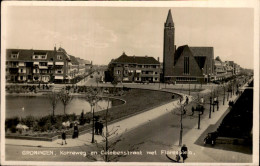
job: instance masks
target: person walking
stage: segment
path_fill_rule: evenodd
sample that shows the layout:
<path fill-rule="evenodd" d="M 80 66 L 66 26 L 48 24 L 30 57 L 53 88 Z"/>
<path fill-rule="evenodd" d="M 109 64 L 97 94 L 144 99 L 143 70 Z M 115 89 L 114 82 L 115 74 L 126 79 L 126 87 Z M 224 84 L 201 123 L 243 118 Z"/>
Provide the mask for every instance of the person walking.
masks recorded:
<path fill-rule="evenodd" d="M 66 133 L 64 129 L 61 136 L 62 138 L 62 144 L 60 145 L 63 145 L 63 141 L 66 145 L 67 144 L 66 139 Z"/>
<path fill-rule="evenodd" d="M 191 116 L 195 115 L 194 114 L 195 109 L 192 105 L 192 112 Z"/>
<path fill-rule="evenodd" d="M 183 146 L 181 148 L 181 156 L 183 159 L 183 164 L 184 162 L 188 157 L 188 152 L 187 154 L 188 150 L 188 149 L 184 143 Z"/>
<path fill-rule="evenodd" d="M 187 95 L 186 97 L 186 105 L 188 105 L 189 101 L 189 99 Z"/>
<path fill-rule="evenodd" d="M 77 123 L 75 123 L 74 128 L 73 138 L 78 138 L 79 132 L 78 128 Z"/>

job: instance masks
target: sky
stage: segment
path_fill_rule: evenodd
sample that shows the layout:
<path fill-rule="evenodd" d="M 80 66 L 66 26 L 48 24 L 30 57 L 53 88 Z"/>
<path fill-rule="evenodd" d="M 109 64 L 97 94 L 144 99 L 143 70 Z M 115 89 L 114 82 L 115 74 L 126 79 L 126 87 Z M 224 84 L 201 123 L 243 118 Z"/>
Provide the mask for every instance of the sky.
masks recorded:
<path fill-rule="evenodd" d="M 52 50 L 55 46 L 64 48 L 69 54 L 91 61 L 95 64 L 102 64 L 106 65 L 113 59 L 117 58 L 124 52 L 130 56 L 151 56 L 155 58 L 159 57 L 161 62 L 163 59 L 163 38 L 164 24 L 170 8 L 175 26 L 175 43 L 177 47 L 182 45 L 197 46 L 209 46 L 214 47 L 214 57 L 219 56 L 223 61 L 227 60 L 231 60 L 245 68 L 249 68 L 253 69 L 253 38 L 254 16 L 253 9 L 247 8 L 215 8 L 159 7 L 85 7 L 76 6 L 72 7 L 58 6 L 54 7 L 24 6 L 8 6 L 6 14 L 6 48 L 33 49 L 41 49 Z"/>

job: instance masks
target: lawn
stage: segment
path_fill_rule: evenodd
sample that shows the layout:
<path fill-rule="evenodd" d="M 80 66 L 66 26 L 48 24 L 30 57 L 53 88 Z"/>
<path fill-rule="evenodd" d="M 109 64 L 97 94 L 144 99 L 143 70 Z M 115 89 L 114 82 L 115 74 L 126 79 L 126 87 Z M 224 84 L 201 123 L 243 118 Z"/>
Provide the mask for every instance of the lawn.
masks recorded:
<path fill-rule="evenodd" d="M 131 89 L 130 91 L 125 93 L 125 95 L 120 97 L 120 99 L 122 99 L 126 101 L 126 103 L 122 105 L 116 106 L 109 109 L 109 116 L 108 120 L 110 121 L 118 119 L 124 117 L 141 112 L 150 108 L 161 105 L 168 102 L 172 101 L 172 93 L 156 91 L 139 89 Z M 105 111 L 100 112 L 96 114 L 98 115 L 104 116 Z M 177 99 L 177 95 L 173 98 Z"/>

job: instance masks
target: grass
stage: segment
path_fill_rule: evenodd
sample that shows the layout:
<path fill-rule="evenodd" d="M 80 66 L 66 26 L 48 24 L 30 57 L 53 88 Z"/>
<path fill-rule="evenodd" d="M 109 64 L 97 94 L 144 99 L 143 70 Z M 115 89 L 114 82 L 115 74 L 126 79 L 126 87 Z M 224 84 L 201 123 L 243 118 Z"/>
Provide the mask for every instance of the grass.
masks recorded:
<path fill-rule="evenodd" d="M 125 100 L 126 102 L 125 104 L 110 108 L 109 111 L 109 116 L 108 120 L 110 121 L 125 117 L 130 115 L 135 114 L 144 110 L 146 110 L 170 101 L 172 100 L 172 93 L 156 91 L 148 90 L 135 89 L 131 89 L 127 94 L 119 98 Z M 97 115 L 99 115 L 102 117 L 104 117 L 105 110 L 97 113 Z M 175 95 L 175 99 L 177 98 Z"/>

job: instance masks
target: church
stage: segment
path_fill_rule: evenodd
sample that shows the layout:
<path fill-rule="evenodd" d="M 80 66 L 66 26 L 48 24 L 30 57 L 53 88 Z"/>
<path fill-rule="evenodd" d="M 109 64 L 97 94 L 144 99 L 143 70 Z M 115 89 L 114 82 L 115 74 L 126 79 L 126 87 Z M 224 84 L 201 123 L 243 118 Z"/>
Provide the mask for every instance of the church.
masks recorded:
<path fill-rule="evenodd" d="M 197 83 L 204 84 L 210 82 L 211 78 L 214 77 L 214 47 L 193 47 L 186 45 L 181 46 L 176 49 L 175 40 L 175 28 L 174 23 L 172 17 L 171 10 L 169 10 L 167 18 L 164 24 L 164 34 L 163 57 L 163 78 L 164 82 L 169 83 L 189 83 L 187 84 Z"/>

